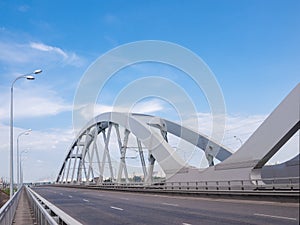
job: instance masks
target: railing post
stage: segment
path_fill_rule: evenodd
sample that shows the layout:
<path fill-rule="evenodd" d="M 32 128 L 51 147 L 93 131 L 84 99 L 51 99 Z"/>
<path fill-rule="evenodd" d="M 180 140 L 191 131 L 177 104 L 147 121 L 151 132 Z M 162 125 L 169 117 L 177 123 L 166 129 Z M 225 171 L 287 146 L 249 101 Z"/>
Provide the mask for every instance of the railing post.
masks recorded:
<path fill-rule="evenodd" d="M 293 183 L 291 177 L 289 180 L 291 190 L 293 190 Z"/>

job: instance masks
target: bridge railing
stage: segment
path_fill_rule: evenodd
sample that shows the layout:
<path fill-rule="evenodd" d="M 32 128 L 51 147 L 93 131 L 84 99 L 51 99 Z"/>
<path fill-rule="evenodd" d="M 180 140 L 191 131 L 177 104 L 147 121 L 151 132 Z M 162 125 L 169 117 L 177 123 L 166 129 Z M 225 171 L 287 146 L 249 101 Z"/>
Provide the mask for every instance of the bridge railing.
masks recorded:
<path fill-rule="evenodd" d="M 194 191 L 247 191 L 270 190 L 283 190 L 288 191 L 299 190 L 299 183 L 300 177 L 288 177 L 286 178 L 275 178 L 265 179 L 245 180 L 241 180 L 219 181 L 212 181 L 178 182 L 166 182 L 164 186 L 164 190 L 171 190 Z"/>
<path fill-rule="evenodd" d="M 0 225 L 11 225 L 13 221 L 17 206 L 18 206 L 19 199 L 20 197 L 20 193 L 24 190 L 21 188 L 15 193 L 11 199 L 6 202 L 6 204 L 1 207 L 0 212 Z"/>
<path fill-rule="evenodd" d="M 258 191 L 262 190 L 271 191 L 288 191 L 299 190 L 300 177 L 287 177 L 285 178 L 272 178 L 264 179 L 242 180 L 216 181 L 201 181 L 179 182 L 161 182 L 149 184 L 145 184 L 141 182 L 129 183 L 122 183 L 108 182 L 102 183 L 98 185 L 94 183 L 85 182 L 81 183 L 62 183 L 65 185 L 82 186 L 95 187 L 95 188 L 99 187 L 105 189 L 150 189 L 154 190 L 154 189 L 166 191 L 174 191 L 197 192 L 222 191 L 226 192 L 235 191 Z"/>
<path fill-rule="evenodd" d="M 56 224 L 63 225 L 69 224 L 72 225 L 82 225 L 78 221 L 74 219 L 64 212 L 42 197 L 35 192 L 31 189 L 27 187 L 26 186 L 26 190 L 28 195 L 29 202 L 33 211 L 38 224 L 41 225 L 58 225 Z"/>

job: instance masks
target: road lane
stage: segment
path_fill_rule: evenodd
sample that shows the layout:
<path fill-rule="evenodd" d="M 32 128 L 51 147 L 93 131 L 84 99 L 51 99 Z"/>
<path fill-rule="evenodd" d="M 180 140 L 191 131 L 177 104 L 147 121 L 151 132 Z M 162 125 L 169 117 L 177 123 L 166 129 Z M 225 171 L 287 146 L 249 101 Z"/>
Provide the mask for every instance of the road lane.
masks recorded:
<path fill-rule="evenodd" d="M 243 200 L 215 199 L 191 197 L 160 195 L 154 195 L 138 193 L 118 192 L 114 192 L 84 189 L 79 189 L 56 187 L 40 187 L 34 189 L 35 191 L 70 215 L 84 224 L 181 224 L 245 224 L 299 224 L 299 204 L 293 203 L 282 203 L 266 202 Z"/>

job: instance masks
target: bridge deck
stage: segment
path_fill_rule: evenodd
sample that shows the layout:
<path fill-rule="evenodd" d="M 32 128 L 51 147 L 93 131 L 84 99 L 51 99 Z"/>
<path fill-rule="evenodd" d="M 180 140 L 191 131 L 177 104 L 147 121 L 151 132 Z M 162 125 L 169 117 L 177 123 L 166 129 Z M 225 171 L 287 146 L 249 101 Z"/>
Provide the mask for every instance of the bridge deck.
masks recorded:
<path fill-rule="evenodd" d="M 13 224 L 20 225 L 32 225 L 37 224 L 34 217 L 31 209 L 30 208 L 28 198 L 26 191 L 23 190 L 20 197 L 19 202 L 17 207 L 15 216 L 13 222 Z"/>

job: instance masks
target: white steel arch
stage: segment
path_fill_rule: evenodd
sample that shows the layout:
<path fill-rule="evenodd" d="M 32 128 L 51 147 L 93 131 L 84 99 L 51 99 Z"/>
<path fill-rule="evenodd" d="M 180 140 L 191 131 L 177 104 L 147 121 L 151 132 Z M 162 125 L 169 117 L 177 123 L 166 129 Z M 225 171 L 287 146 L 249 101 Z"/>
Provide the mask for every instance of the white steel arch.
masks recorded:
<path fill-rule="evenodd" d="M 149 183 L 152 181 L 154 162 L 158 163 L 166 175 L 167 179 L 179 172 L 188 171 L 189 167 L 184 161 L 168 143 L 167 136 L 167 132 L 177 136 L 205 151 L 210 150 L 212 157 L 216 157 L 218 160 L 223 161 L 231 155 L 231 152 L 224 147 L 219 145 L 204 135 L 198 133 L 190 129 L 173 122 L 157 117 L 146 115 L 111 112 L 98 115 L 85 126 L 79 133 L 73 142 L 64 161 L 57 178 L 57 182 L 74 182 L 93 181 L 97 177 L 97 183 L 104 182 L 103 176 L 105 163 L 109 164 L 110 181 L 114 181 L 121 182 L 123 173 L 126 182 L 128 182 L 128 174 L 126 166 L 126 151 L 128 147 L 128 139 L 129 135 L 134 135 L 136 139 L 136 143 L 144 176 L 144 182 Z M 118 146 L 120 150 L 120 164 L 118 172 L 114 171 L 110 156 L 109 144 L 113 128 L 116 133 Z M 97 144 L 97 139 L 102 136 L 103 142 L 103 154 L 101 158 Z M 149 164 L 147 169 L 142 145 L 149 151 Z M 97 160 L 99 175 L 94 174 L 92 163 Z M 125 128 L 123 141 L 121 138 L 119 126 Z M 161 132 L 152 132 L 156 130 Z"/>

